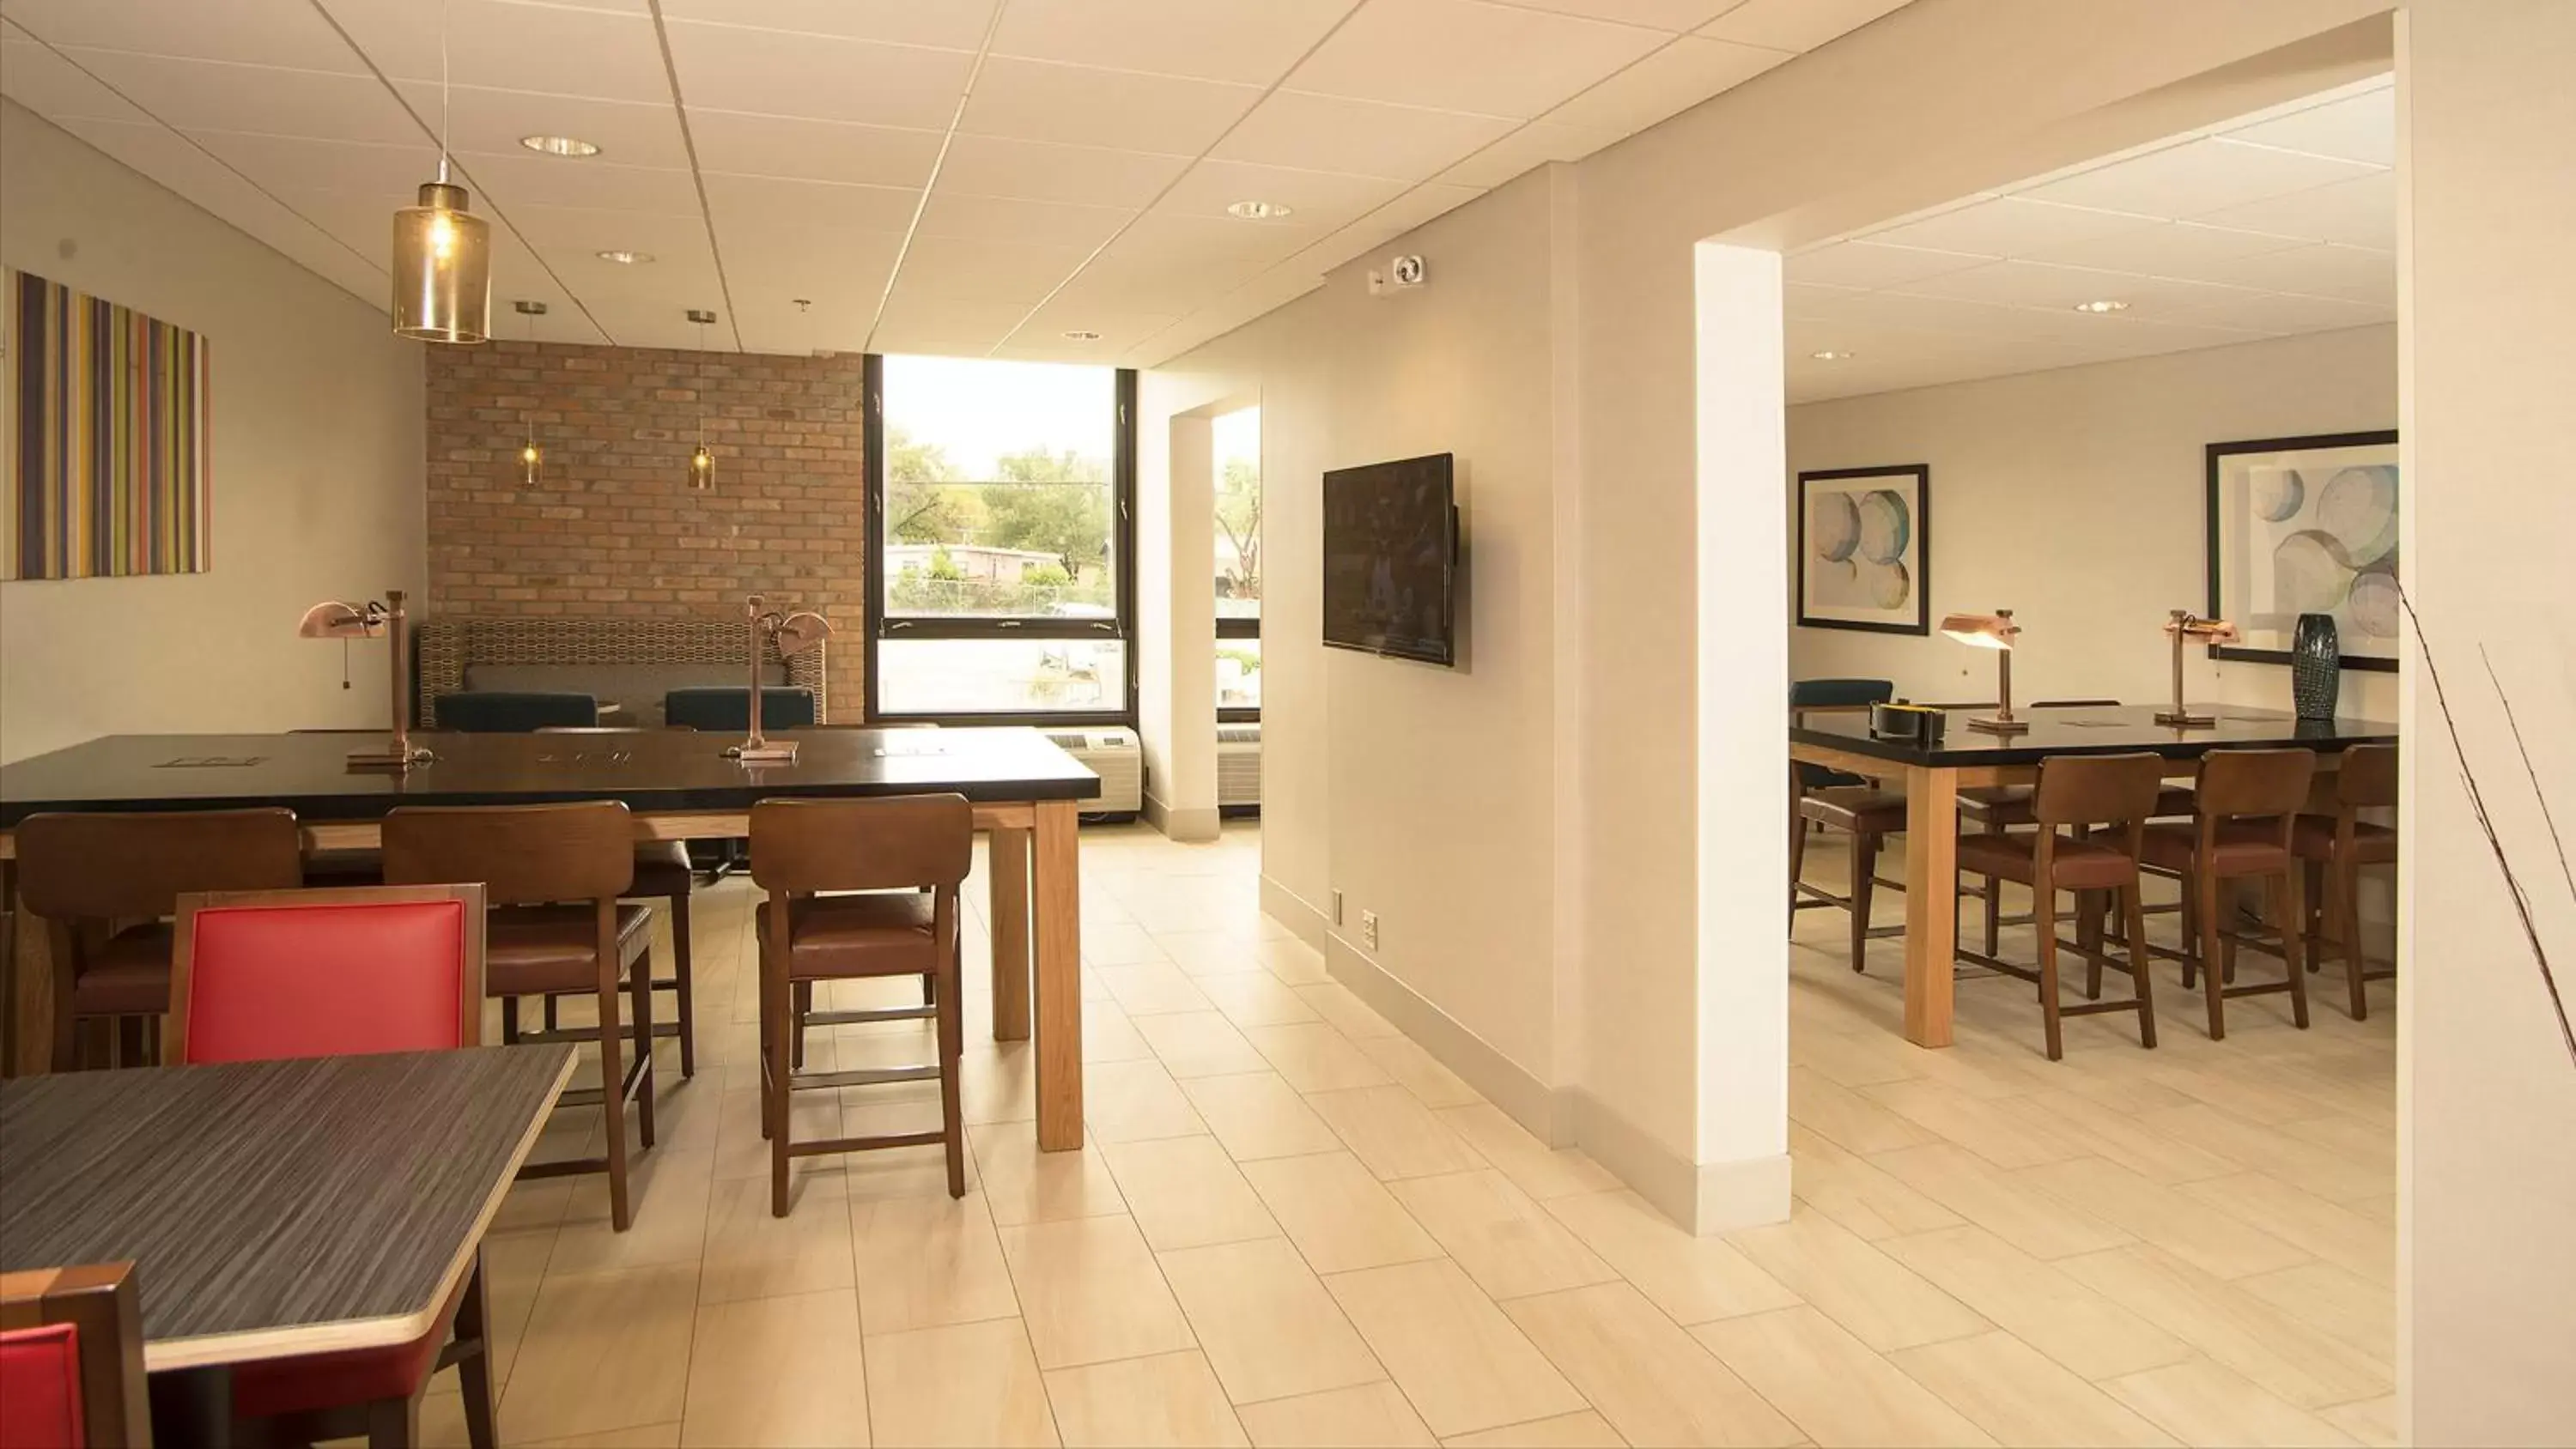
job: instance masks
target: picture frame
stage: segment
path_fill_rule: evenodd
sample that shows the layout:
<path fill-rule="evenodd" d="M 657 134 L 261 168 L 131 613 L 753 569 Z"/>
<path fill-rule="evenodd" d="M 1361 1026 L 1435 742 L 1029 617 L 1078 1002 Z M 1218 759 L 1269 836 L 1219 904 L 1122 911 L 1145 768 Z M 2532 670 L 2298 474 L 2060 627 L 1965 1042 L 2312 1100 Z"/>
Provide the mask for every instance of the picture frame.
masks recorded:
<path fill-rule="evenodd" d="M 1920 636 L 1930 634 L 1931 543 L 1928 463 L 1805 471 L 1798 473 L 1798 626 Z"/>
<path fill-rule="evenodd" d="M 2211 443 L 2204 450 L 2208 616 L 2236 623 L 2240 641 L 2209 650 L 2217 660 L 2288 664 L 2293 630 L 2300 612 L 2325 613 L 2334 619 L 2343 669 L 2388 672 L 2397 671 L 2403 610 L 2399 594 L 2398 503 L 2401 485 L 2396 429 Z"/>

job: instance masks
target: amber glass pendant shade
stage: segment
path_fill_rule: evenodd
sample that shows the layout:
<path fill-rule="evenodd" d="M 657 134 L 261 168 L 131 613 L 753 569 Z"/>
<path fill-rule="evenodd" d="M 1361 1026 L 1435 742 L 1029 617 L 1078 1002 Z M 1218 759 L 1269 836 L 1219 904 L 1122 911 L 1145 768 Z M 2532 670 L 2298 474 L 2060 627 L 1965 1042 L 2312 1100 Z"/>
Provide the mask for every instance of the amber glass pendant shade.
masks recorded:
<path fill-rule="evenodd" d="M 469 212 L 466 188 L 439 181 L 421 185 L 417 205 L 395 212 L 392 278 L 394 327 L 398 335 L 438 343 L 479 344 L 490 338 L 490 239 L 488 222 Z"/>

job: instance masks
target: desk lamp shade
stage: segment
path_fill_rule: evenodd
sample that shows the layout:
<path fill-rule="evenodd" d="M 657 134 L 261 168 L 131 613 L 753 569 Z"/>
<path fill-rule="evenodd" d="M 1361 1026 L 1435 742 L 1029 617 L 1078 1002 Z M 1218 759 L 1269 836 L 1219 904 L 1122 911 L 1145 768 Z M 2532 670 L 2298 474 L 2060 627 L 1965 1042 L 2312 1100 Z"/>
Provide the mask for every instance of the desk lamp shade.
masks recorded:
<path fill-rule="evenodd" d="M 2216 725 L 2215 715 L 2191 713 L 2184 701 L 2184 674 L 2183 651 L 2187 641 L 2211 646 L 2234 642 L 2240 637 L 2238 627 L 2229 621 L 2199 617 L 2184 609 L 2174 609 L 2163 627 L 2172 640 L 2171 658 L 2172 708 L 2154 715 L 2156 723 L 2182 728 L 2207 728 Z"/>
<path fill-rule="evenodd" d="M 382 632 L 386 613 L 383 606 L 371 601 L 363 606 L 337 601 L 324 601 L 309 608 L 301 619 L 297 631 L 298 637 L 311 639 L 377 638 Z"/>
<path fill-rule="evenodd" d="M 434 758 L 428 749 L 414 746 L 409 739 L 407 713 L 410 667 L 403 591 L 387 591 L 385 602 L 368 601 L 362 604 L 324 600 L 306 609 L 295 631 L 300 638 L 344 640 L 390 636 L 392 658 L 390 662 L 391 740 L 389 749 L 354 751 L 348 757 L 349 769 L 407 771 Z"/>
<path fill-rule="evenodd" d="M 1995 651 L 1998 663 L 1998 707 L 1995 715 L 1972 718 L 1967 722 L 1970 728 L 2002 736 L 2027 731 L 2028 723 L 2015 717 L 2012 710 L 2011 659 L 2021 630 L 2009 609 L 2000 609 L 1991 614 L 1950 614 L 1941 621 L 1941 633 L 1959 643 Z"/>

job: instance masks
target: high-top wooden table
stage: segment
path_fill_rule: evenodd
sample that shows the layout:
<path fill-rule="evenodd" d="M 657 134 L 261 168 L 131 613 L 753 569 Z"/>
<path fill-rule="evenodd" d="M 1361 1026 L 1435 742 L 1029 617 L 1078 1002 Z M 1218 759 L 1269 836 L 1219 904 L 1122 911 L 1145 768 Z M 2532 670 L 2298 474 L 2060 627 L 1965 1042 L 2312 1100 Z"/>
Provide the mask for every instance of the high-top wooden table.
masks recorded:
<path fill-rule="evenodd" d="M 0 863 L 14 859 L 13 827 L 27 815 L 50 811 L 157 811 L 282 805 L 297 812 L 308 850 L 374 847 L 383 814 L 401 805 L 500 805 L 614 799 L 630 807 L 640 839 L 726 839 L 746 836 L 751 804 L 772 797 L 845 798 L 954 792 L 973 801 L 976 827 L 989 833 L 995 1037 L 1011 1041 L 1031 1037 L 1033 975 L 1039 1138 L 1044 1149 L 1076 1149 L 1083 1145 L 1078 824 L 1081 803 L 1099 796 L 1099 777 L 1033 728 L 825 729 L 778 733 L 800 744 L 794 763 L 748 765 L 723 757 L 726 736 L 682 730 L 607 734 L 415 734 L 438 758 L 405 774 L 349 770 L 344 759 L 351 750 L 384 746 L 385 735 L 330 733 L 255 735 L 109 736 L 0 768 Z M 20 912 L 13 1003 L 14 1072 L 44 1071 L 51 1058 L 52 975 L 45 929 Z"/>
<path fill-rule="evenodd" d="M 473 1267 L 484 1235 L 575 1065 L 572 1047 L 550 1044 L 36 1076 L 0 1085 L 0 1271 L 134 1260 L 146 1369 L 152 1375 L 156 1427 L 175 1437 L 221 1442 L 230 1418 L 232 1368 L 244 1362 L 406 1344 L 429 1332 Z"/>
<path fill-rule="evenodd" d="M 2216 717 L 2214 726 L 2184 729 L 2154 723 L 2159 706 L 2080 707 L 2019 711 L 2031 728 L 2019 734 L 1997 735 L 1970 729 L 1968 719 L 1993 714 L 1991 707 L 1949 710 L 1941 742 L 1931 747 L 1873 737 L 1868 711 L 1803 711 L 1790 730 L 1791 759 L 1901 784 L 1907 800 L 1905 867 L 1905 1036 L 1919 1046 L 1951 1045 L 1957 902 L 1957 795 L 1960 788 L 2031 783 L 2041 759 L 2054 755 L 2154 752 L 2170 762 L 2169 778 L 2193 776 L 2201 756 L 2215 749 L 2303 747 L 2319 752 L 2321 768 L 2332 768 L 2342 750 L 2356 744 L 2396 744 L 2396 725 L 2357 719 L 2305 722 L 2286 712 L 2222 705 L 2191 705 L 2192 713 Z"/>

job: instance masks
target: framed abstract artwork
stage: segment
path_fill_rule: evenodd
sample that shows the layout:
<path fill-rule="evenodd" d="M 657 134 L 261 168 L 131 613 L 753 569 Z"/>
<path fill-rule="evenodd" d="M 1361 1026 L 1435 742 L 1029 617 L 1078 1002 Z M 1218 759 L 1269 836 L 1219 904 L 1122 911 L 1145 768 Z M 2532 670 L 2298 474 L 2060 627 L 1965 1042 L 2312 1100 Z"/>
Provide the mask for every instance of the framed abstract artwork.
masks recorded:
<path fill-rule="evenodd" d="M 0 578 L 38 580 L 201 572 L 209 568 L 211 372 L 208 342 L 199 334 L 29 273 L 5 273 L 6 364 L 0 378 L 14 425 L 7 455 L 0 463 Z"/>
<path fill-rule="evenodd" d="M 2241 641 L 2211 650 L 2219 659 L 2288 664 L 2297 618 L 2305 612 L 2332 618 L 2344 669 L 2396 671 L 2402 619 L 2399 591 L 2399 434 L 2391 430 L 2211 444 L 2206 449 L 2207 556 L 2210 616 L 2235 622 Z"/>
<path fill-rule="evenodd" d="M 1920 635 L 1929 634 L 1929 467 L 1920 464 L 1805 472 L 1798 474 L 1799 562 L 1799 626 Z"/>

